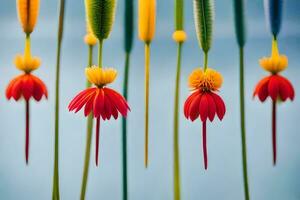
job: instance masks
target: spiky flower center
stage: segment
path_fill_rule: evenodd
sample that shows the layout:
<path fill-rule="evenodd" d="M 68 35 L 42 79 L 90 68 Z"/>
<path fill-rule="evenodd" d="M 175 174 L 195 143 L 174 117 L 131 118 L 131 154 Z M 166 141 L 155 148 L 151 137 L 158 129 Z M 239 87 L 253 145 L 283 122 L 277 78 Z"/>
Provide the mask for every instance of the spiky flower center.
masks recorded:
<path fill-rule="evenodd" d="M 193 90 L 195 90 L 199 89 L 203 91 L 214 91 L 218 90 L 221 86 L 223 82 L 223 79 L 221 74 L 215 70 L 209 68 L 206 70 L 204 72 L 202 68 L 197 68 L 191 73 L 189 77 L 188 82 L 189 87 Z"/>
<path fill-rule="evenodd" d="M 23 55 L 17 55 L 15 58 L 14 62 L 16 66 L 16 68 L 27 73 L 29 73 L 34 70 L 35 70 L 40 67 L 41 62 L 39 58 L 37 57 L 32 57 L 31 55 L 27 55 L 21 56 Z"/>

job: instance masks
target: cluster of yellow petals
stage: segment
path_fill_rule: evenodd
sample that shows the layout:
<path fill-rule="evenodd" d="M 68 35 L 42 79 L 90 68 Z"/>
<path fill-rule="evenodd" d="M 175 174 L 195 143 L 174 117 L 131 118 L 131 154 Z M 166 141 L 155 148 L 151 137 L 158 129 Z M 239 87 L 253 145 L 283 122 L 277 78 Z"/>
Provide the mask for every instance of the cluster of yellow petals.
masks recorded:
<path fill-rule="evenodd" d="M 139 0 L 138 7 L 139 5 L 138 14 L 138 23 L 139 37 L 142 41 L 146 42 L 150 42 L 154 37 L 155 33 L 156 13 L 156 0 Z"/>
<path fill-rule="evenodd" d="M 23 55 L 25 56 L 19 55 L 18 54 L 15 58 L 14 62 L 16 66 L 16 68 L 20 70 L 26 72 L 24 73 L 29 73 L 34 70 L 35 70 L 40 67 L 41 62 L 39 58 L 37 57 L 33 57 L 29 54 L 30 55 Z"/>
<path fill-rule="evenodd" d="M 40 0 L 17 0 L 17 6 L 18 18 L 22 26 L 24 31 L 26 34 L 30 34 L 33 30 L 36 24 L 38 15 L 39 13 Z"/>
<path fill-rule="evenodd" d="M 85 70 L 86 77 L 88 80 L 90 82 L 94 84 L 99 87 L 102 87 L 108 84 L 113 82 L 116 78 L 117 76 L 117 72 L 116 70 L 112 68 L 108 68 L 104 69 L 97 66 L 93 66 L 91 67 L 87 67 Z"/>
<path fill-rule="evenodd" d="M 259 60 L 259 62 L 263 69 L 270 72 L 274 74 L 278 73 L 286 69 L 288 65 L 288 58 L 284 55 L 279 54 L 277 43 L 276 39 L 275 41 L 274 39 L 272 42 L 272 53 L 271 57 L 265 57 Z"/>
<path fill-rule="evenodd" d="M 189 77 L 188 82 L 189 87 L 193 90 L 195 90 L 199 89 L 203 91 L 215 91 L 219 89 L 222 85 L 223 81 L 223 78 L 221 74 L 215 70 L 208 68 L 205 71 L 201 68 L 197 68 L 191 73 Z"/>
<path fill-rule="evenodd" d="M 92 46 L 96 45 L 98 40 L 92 32 L 89 22 L 87 22 L 87 33 L 84 38 L 84 41 L 87 45 Z"/>
<path fill-rule="evenodd" d="M 186 33 L 184 33 L 186 32 L 182 30 L 178 30 L 174 32 L 172 38 L 173 36 L 173 40 L 178 43 L 182 43 L 186 41 L 187 37 Z"/>

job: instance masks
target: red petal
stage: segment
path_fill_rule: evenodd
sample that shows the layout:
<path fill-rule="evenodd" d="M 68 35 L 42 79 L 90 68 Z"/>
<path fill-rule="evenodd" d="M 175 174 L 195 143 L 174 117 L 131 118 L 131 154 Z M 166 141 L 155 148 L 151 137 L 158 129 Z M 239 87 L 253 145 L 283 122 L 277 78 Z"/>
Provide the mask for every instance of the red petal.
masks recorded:
<path fill-rule="evenodd" d="M 188 111 L 188 115 L 191 120 L 192 121 L 193 121 L 199 117 L 200 110 L 199 109 L 199 105 L 201 98 L 201 93 L 196 93 L 198 94 L 194 95 L 192 100 L 191 101 L 190 106 Z"/>
<path fill-rule="evenodd" d="M 93 108 L 94 98 L 95 100 L 95 95 L 92 95 L 90 99 L 86 102 L 84 110 L 84 115 L 87 116 L 90 114 Z"/>
<path fill-rule="evenodd" d="M 268 90 L 269 94 L 273 101 L 276 101 L 278 96 L 279 92 L 280 79 L 278 79 L 276 75 L 272 75 L 272 77 L 270 79 L 268 86 Z"/>
<path fill-rule="evenodd" d="M 114 104 L 117 109 L 122 115 L 124 117 L 128 116 L 127 115 L 128 108 L 129 108 L 127 104 L 125 99 L 118 93 L 113 90 L 108 88 L 104 88 L 106 94 L 109 98 L 112 104 Z"/>
<path fill-rule="evenodd" d="M 94 106 L 93 104 L 94 110 L 93 108 L 94 113 L 94 117 L 96 118 L 101 117 L 99 116 L 103 113 L 104 101 L 104 93 L 103 89 L 97 89 L 97 91 L 94 101 Z"/>
<path fill-rule="evenodd" d="M 206 93 L 201 96 L 201 100 L 199 106 L 200 117 L 203 123 L 204 122 L 207 120 L 208 114 L 208 106 L 209 106 L 207 98 L 207 94 Z"/>
<path fill-rule="evenodd" d="M 196 96 L 198 95 L 198 92 L 195 92 L 193 93 L 189 96 L 185 102 L 184 107 L 184 114 L 187 119 L 189 119 L 189 111 L 191 103 L 195 97 Z"/>
<path fill-rule="evenodd" d="M 292 100 L 294 99 L 295 93 L 294 89 L 290 81 L 286 78 L 281 76 L 281 77 L 285 82 L 287 85 L 289 89 L 289 93 L 288 97 Z"/>
<path fill-rule="evenodd" d="M 84 96 L 88 95 L 88 94 L 93 92 L 96 88 L 90 88 L 82 91 L 77 95 L 73 99 L 70 103 L 68 107 L 69 111 L 73 111 L 76 107 L 77 109 L 77 106 L 81 99 L 85 97 Z"/>
<path fill-rule="evenodd" d="M 212 122 L 215 116 L 216 111 L 216 107 L 215 102 L 213 98 L 209 93 L 207 96 L 207 98 L 209 105 L 209 109 L 208 116 L 210 121 Z"/>
<path fill-rule="evenodd" d="M 17 101 L 20 99 L 22 90 L 22 84 L 21 86 L 22 82 L 22 79 L 20 79 L 16 80 L 16 81 L 12 88 L 12 97 Z"/>
<path fill-rule="evenodd" d="M 111 109 L 112 111 L 111 106 L 112 108 L 110 101 L 108 97 L 107 96 L 104 100 L 104 114 L 105 118 L 104 119 L 102 115 L 103 120 L 108 119 L 108 120 L 110 119 L 112 114 Z"/>
<path fill-rule="evenodd" d="M 268 77 L 270 76 L 266 77 L 260 81 L 259 82 L 257 85 L 253 94 L 253 96 L 258 95 L 258 96 L 260 100 L 260 101 L 264 102 L 268 96 L 268 84 L 270 77 Z"/>
<path fill-rule="evenodd" d="M 31 98 L 33 91 L 34 83 L 32 78 L 31 75 L 27 75 L 23 78 L 22 85 L 22 91 L 24 99 L 27 101 Z"/>
<path fill-rule="evenodd" d="M 221 120 L 222 120 L 225 114 L 226 110 L 225 104 L 224 103 L 221 97 L 218 95 L 214 93 L 211 93 L 211 95 L 213 98 L 216 106 L 216 110 L 218 118 Z"/>

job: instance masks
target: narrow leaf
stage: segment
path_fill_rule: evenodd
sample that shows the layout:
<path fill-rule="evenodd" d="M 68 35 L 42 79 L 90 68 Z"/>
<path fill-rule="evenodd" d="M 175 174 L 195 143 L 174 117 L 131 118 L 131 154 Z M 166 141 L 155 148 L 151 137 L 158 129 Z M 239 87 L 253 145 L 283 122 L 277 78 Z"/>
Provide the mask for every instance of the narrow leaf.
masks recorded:
<path fill-rule="evenodd" d="M 234 0 L 233 3 L 234 14 L 235 28 L 237 42 L 240 47 L 243 47 L 245 44 L 246 40 L 246 36 L 245 15 L 245 0 Z"/>
<path fill-rule="evenodd" d="M 125 33 L 125 42 L 124 46 L 125 48 L 125 52 L 129 53 L 131 51 L 133 42 L 133 31 L 134 25 L 133 18 L 134 14 L 133 13 L 134 9 L 134 5 L 133 0 L 125 0 L 125 27 L 124 25 Z"/>
<path fill-rule="evenodd" d="M 267 21 L 267 23 L 270 28 L 271 33 L 276 37 L 278 34 L 280 30 L 281 26 L 282 12 L 283 0 L 264 0 L 265 13 Z"/>

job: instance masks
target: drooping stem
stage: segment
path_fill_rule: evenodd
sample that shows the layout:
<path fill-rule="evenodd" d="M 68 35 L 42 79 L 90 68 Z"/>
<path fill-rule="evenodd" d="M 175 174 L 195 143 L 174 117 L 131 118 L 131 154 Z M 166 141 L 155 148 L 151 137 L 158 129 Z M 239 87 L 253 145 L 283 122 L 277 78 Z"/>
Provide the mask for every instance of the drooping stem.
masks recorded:
<path fill-rule="evenodd" d="M 204 70 L 205 72 L 208 67 L 208 52 L 204 52 Z"/>
<path fill-rule="evenodd" d="M 239 51 L 240 57 L 240 71 L 239 69 L 240 74 L 239 78 L 240 78 L 240 117 L 241 134 L 242 152 L 242 158 L 243 172 L 244 190 L 245 200 L 249 200 L 250 198 L 249 194 L 248 181 L 247 162 L 247 148 L 246 137 L 245 118 L 245 103 L 244 96 L 245 98 L 244 85 L 244 52 L 243 47 L 240 47 Z"/>
<path fill-rule="evenodd" d="M 88 116 L 87 123 L 87 128 L 86 145 L 85 156 L 84 169 L 83 173 L 81 191 L 80 198 L 81 200 L 85 200 L 85 198 L 87 183 L 89 171 L 90 159 L 91 145 L 92 139 L 93 121 L 93 115 L 92 113 Z M 89 47 L 88 62 L 88 66 L 91 67 L 92 65 L 93 46 L 90 45 Z M 92 84 L 88 81 L 87 81 L 86 86 L 88 89 L 91 85 Z"/>
<path fill-rule="evenodd" d="M 95 152 L 96 150 L 95 154 L 95 158 L 96 166 L 98 166 L 99 154 L 99 147 L 100 131 L 100 115 L 96 120 L 96 139 L 95 143 L 96 141 L 96 145 Z"/>
<path fill-rule="evenodd" d="M 123 117 L 122 120 L 122 160 L 123 186 L 123 200 L 127 200 L 128 199 L 127 178 L 127 121 L 125 117 Z M 126 52 L 125 65 L 124 81 L 123 90 L 123 95 L 126 100 L 128 99 L 128 85 L 129 75 L 130 57 L 130 53 Z"/>
<path fill-rule="evenodd" d="M 56 71 L 55 92 L 55 135 L 54 156 L 54 168 L 53 183 L 53 187 L 52 200 L 59 200 L 60 198 L 59 185 L 59 92 L 60 72 L 60 64 L 61 50 L 61 46 L 63 34 L 64 11 L 65 7 L 65 0 L 60 0 L 59 15 L 58 37 L 57 42 L 57 50 L 56 67 Z"/>
<path fill-rule="evenodd" d="M 181 57 L 182 43 L 178 43 L 177 56 L 177 66 L 176 73 L 175 90 L 174 111 L 174 126 L 173 145 L 173 149 L 174 163 L 173 167 L 174 167 L 173 171 L 174 175 L 174 186 L 173 184 L 174 190 L 174 200 L 180 200 L 180 165 L 179 144 L 179 106 L 180 88 L 180 84 L 181 64 Z"/>
<path fill-rule="evenodd" d="M 30 126 L 30 111 L 29 102 L 30 101 L 26 100 L 26 115 L 25 113 L 26 117 L 26 129 L 25 144 L 25 153 L 26 163 L 28 166 L 29 156 L 29 148 L 30 140 L 29 142 L 30 138 L 29 132 Z"/>
<path fill-rule="evenodd" d="M 277 155 L 276 134 L 276 100 L 274 101 L 273 99 L 272 104 L 272 138 L 273 154 L 273 164 L 275 167 L 276 163 Z"/>
<path fill-rule="evenodd" d="M 148 166 L 148 140 L 149 118 L 149 85 L 150 67 L 150 42 L 146 42 L 145 45 L 145 162 L 144 160 L 146 169 Z"/>
<path fill-rule="evenodd" d="M 206 127 L 206 121 L 202 122 L 202 139 L 203 149 L 204 165 L 206 171 L 207 169 L 208 164 L 207 153 L 207 142 Z"/>
<path fill-rule="evenodd" d="M 102 58 L 103 44 L 103 40 L 99 40 L 99 44 L 98 49 L 99 47 L 98 54 L 98 64 L 101 69 L 102 67 Z"/>

